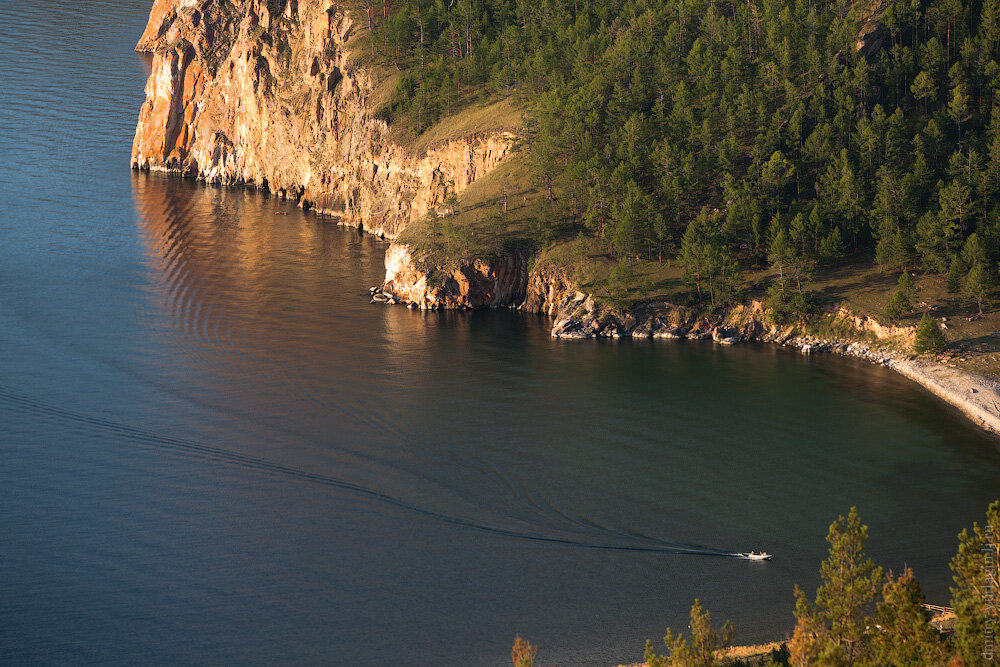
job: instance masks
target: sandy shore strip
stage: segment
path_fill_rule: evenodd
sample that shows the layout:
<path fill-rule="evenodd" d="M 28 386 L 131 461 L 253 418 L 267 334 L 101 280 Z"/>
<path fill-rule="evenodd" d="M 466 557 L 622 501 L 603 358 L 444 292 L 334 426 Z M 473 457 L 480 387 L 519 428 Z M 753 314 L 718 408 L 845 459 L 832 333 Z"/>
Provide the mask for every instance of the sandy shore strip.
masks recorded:
<path fill-rule="evenodd" d="M 727 659 L 740 659 L 738 660 L 769 658 L 773 652 L 780 649 L 782 645 L 787 643 L 787 640 L 782 642 L 774 642 L 756 645 L 733 646 L 717 652 L 717 657 Z M 619 665 L 616 667 L 647 667 L 645 662 L 643 662 L 626 665 Z"/>
<path fill-rule="evenodd" d="M 942 399 L 960 409 L 968 418 L 981 427 L 994 433 L 1000 434 L 1000 382 L 986 376 L 978 375 L 949 366 L 945 363 L 913 359 L 900 359 L 891 361 L 887 365 L 908 378 L 920 384 Z"/>

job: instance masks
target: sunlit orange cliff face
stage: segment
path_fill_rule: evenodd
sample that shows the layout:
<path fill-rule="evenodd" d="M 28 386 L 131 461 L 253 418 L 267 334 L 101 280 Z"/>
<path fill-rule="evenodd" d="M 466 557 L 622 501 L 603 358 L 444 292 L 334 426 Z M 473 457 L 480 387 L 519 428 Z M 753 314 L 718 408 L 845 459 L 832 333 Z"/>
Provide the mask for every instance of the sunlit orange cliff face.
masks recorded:
<path fill-rule="evenodd" d="M 387 123 L 374 117 L 373 103 L 378 82 L 367 69 L 350 63 L 350 42 L 358 30 L 343 7 L 325 0 L 238 0 L 228 4 L 204 0 L 155 0 L 146 29 L 136 47 L 152 54 L 152 67 L 132 149 L 132 163 L 135 168 L 171 171 L 217 183 L 254 185 L 299 202 L 304 207 L 338 215 L 342 221 L 391 238 L 399 234 L 405 225 L 496 167 L 510 152 L 513 136 L 503 131 L 439 142 L 419 155 L 389 141 Z"/>

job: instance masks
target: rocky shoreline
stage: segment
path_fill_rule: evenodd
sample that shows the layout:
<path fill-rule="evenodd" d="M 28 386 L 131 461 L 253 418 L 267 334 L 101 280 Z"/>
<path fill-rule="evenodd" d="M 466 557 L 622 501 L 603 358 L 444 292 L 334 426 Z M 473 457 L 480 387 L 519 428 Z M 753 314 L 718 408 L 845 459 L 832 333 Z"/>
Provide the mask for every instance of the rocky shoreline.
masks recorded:
<path fill-rule="evenodd" d="M 989 377 L 960 370 L 939 359 L 919 358 L 905 351 L 912 348 L 916 328 L 884 325 L 872 318 L 857 315 L 843 308 L 824 314 L 826 336 L 809 330 L 809 325 L 775 323 L 768 308 L 758 300 L 738 305 L 710 317 L 685 307 L 662 302 L 644 303 L 627 313 L 604 304 L 577 288 L 567 268 L 549 265 L 528 269 L 527 257 L 516 256 L 492 262 L 477 259 L 447 271 L 435 266 L 434 272 L 421 269 L 407 246 L 393 243 L 386 252 L 386 277 L 383 286 L 372 288 L 373 302 L 404 305 L 424 310 L 506 307 L 552 317 L 551 336 L 562 339 L 615 338 L 649 338 L 709 341 L 726 346 L 746 342 L 768 343 L 793 348 L 806 355 L 828 353 L 861 359 L 894 370 L 950 403 L 983 429 L 1000 435 L 1000 383 Z"/>
<path fill-rule="evenodd" d="M 265 190 L 389 239 L 494 169 L 510 154 L 515 136 L 501 129 L 454 137 L 416 153 L 392 143 L 387 123 L 378 116 L 379 82 L 373 71 L 350 56 L 357 28 L 346 9 L 313 0 L 275 5 L 264 0 L 239 0 L 225 6 L 197 0 L 154 0 L 149 23 L 136 49 L 151 53 L 151 71 L 132 149 L 133 168 L 172 172 L 220 184 L 245 184 Z M 803 327 L 775 324 L 761 302 L 751 302 L 710 317 L 670 303 L 647 303 L 625 312 L 602 303 L 578 287 L 569 269 L 547 263 L 536 267 L 528 251 L 515 251 L 493 258 L 473 258 L 448 268 L 433 265 L 405 244 L 393 243 L 386 252 L 386 281 L 372 293 L 375 301 L 429 310 L 508 307 L 550 316 L 554 338 L 633 337 L 710 339 L 721 345 L 757 340 L 796 348 L 807 354 L 830 352 L 864 359 L 896 370 L 956 406 L 982 427 L 1000 434 L 1000 390 L 993 380 L 899 352 L 912 347 L 913 327 L 889 327 L 842 310 L 827 314 L 830 334 L 820 335 Z"/>

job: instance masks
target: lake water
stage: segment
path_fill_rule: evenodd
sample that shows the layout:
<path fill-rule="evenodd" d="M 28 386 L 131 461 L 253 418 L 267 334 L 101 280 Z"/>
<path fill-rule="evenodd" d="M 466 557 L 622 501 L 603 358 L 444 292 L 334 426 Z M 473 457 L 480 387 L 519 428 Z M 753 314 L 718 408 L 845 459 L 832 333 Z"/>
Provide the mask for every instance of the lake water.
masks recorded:
<path fill-rule="evenodd" d="M 770 640 L 791 630 L 794 583 L 814 590 L 829 522 L 855 504 L 871 528 L 870 553 L 886 568 L 915 567 L 932 602 L 945 603 L 956 534 L 1000 494 L 1000 448 L 950 408 L 889 371 L 842 358 L 809 358 L 776 348 L 647 341 L 553 341 L 546 320 L 510 312 L 426 313 L 369 304 L 366 289 L 380 281 L 385 244 L 253 192 L 215 188 L 129 170 L 129 151 L 147 69 L 132 48 L 145 23 L 149 0 L 24 0 L 0 5 L 0 661 L 15 664 L 211 664 L 504 665 L 516 633 L 541 646 L 540 663 L 608 665 L 640 659 L 645 638 L 659 639 L 668 625 L 681 630 L 694 597 L 737 626 L 740 641 Z M 766 548 L 776 559 L 766 565 L 719 557 L 718 553 Z"/>

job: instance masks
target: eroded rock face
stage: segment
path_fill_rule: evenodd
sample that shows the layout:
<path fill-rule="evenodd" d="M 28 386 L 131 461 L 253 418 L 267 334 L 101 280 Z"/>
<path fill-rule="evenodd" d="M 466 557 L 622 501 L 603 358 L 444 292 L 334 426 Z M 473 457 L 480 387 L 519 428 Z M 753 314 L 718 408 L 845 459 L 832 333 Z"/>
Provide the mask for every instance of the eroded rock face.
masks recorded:
<path fill-rule="evenodd" d="M 450 309 L 466 309 L 482 307 L 515 307 L 523 303 L 528 277 L 528 259 L 524 253 L 513 253 L 492 261 L 477 259 L 462 264 L 450 271 L 442 271 L 431 280 L 426 272 L 418 268 L 409 247 L 405 244 L 393 243 L 387 251 L 385 260 L 386 274 L 382 290 L 392 301 L 404 303 L 423 310 Z"/>
<path fill-rule="evenodd" d="M 527 312 L 549 315 L 553 322 L 550 334 L 557 338 L 600 338 L 643 337 L 700 340 L 710 339 L 721 344 L 756 341 L 796 347 L 806 354 L 833 352 L 862 358 L 881 364 L 895 363 L 901 355 L 884 349 L 909 350 L 913 344 L 915 327 L 884 326 L 870 317 L 859 317 L 842 307 L 830 313 L 830 329 L 842 331 L 844 335 L 823 337 L 808 335 L 795 325 L 775 323 L 768 308 L 760 301 L 739 304 L 712 316 L 705 316 L 685 307 L 663 302 L 647 302 L 624 311 L 599 301 L 578 287 L 569 269 L 551 264 L 536 265 L 529 271 L 527 257 L 518 254 L 489 261 L 478 259 L 467 262 L 450 272 L 434 271 L 429 273 L 419 268 L 408 246 L 396 243 L 390 246 L 386 256 L 386 275 L 379 300 L 388 303 L 403 303 L 420 309 L 495 307 L 516 307 Z"/>
<path fill-rule="evenodd" d="M 565 311 L 571 302 L 585 299 L 587 295 L 579 291 L 573 277 L 568 269 L 548 263 L 535 267 L 528 278 L 526 292 L 522 308 L 529 312 L 544 314 L 554 319 L 561 313 Z"/>
<path fill-rule="evenodd" d="M 341 221 L 392 239 L 409 223 L 494 168 L 508 154 L 514 137 L 505 131 L 453 140 L 416 156 L 389 141 L 387 124 L 372 115 L 376 82 L 367 68 L 352 65 L 345 47 L 354 32 L 354 23 L 341 6 L 325 0 L 155 0 L 147 27 L 136 49 L 152 52 L 152 68 L 131 154 L 134 168 L 171 171 L 217 183 L 254 185 L 298 201 L 304 207 L 341 216 Z"/>

